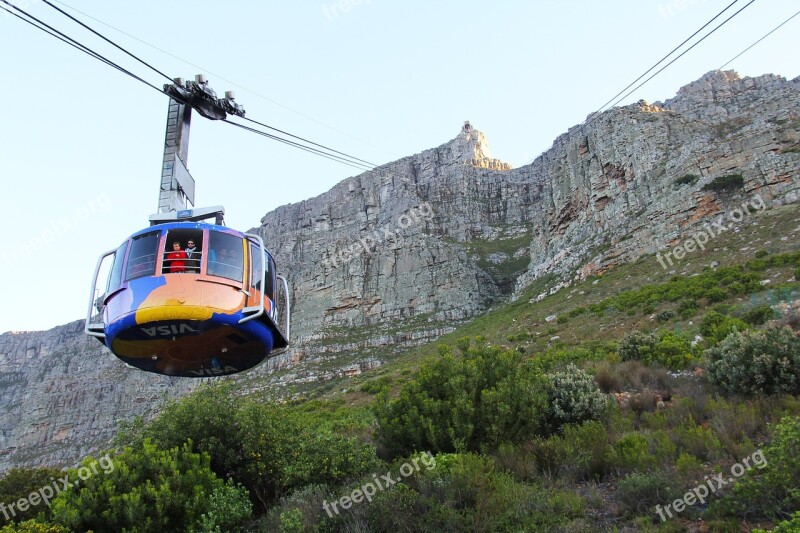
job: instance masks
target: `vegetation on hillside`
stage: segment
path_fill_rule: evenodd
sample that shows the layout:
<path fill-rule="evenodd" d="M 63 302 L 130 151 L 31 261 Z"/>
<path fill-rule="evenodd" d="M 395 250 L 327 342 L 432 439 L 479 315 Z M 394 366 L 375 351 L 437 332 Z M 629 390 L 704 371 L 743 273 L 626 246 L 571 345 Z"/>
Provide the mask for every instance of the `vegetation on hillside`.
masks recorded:
<path fill-rule="evenodd" d="M 150 424 L 133 424 L 118 436 L 117 449 L 109 451 L 115 470 L 98 472 L 15 520 L 0 532 L 25 531 L 338 531 L 559 531 L 608 530 L 682 531 L 700 522 L 713 531 L 767 530 L 796 531 L 800 516 L 800 320 L 785 303 L 800 296 L 800 251 L 758 253 L 736 264 L 634 284 L 624 279 L 642 265 L 622 266 L 616 274 L 628 290 L 600 288 L 592 283 L 538 303 L 524 298 L 496 310 L 439 342 L 395 361 L 344 397 L 278 403 L 240 396 L 232 385 L 208 386 L 169 406 Z M 51 471 L 24 468 L 0 480 L 0 491 L 7 502 L 26 498 Z M 544 321 L 544 316 L 558 313 L 558 320 Z M 567 344 L 567 331 L 578 340 Z"/>

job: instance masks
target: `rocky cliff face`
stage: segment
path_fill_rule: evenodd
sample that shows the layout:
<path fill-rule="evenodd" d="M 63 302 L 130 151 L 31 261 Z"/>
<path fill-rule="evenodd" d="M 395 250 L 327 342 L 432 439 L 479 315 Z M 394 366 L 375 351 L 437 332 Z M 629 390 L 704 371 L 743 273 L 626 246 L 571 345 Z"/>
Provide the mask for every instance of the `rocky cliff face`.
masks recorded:
<path fill-rule="evenodd" d="M 317 359 L 379 346 L 386 348 L 434 338 L 458 322 L 478 314 L 502 296 L 515 296 L 540 275 L 554 272 L 565 281 L 589 275 L 666 247 L 691 234 L 692 227 L 758 194 L 767 204 L 796 201 L 800 184 L 800 79 L 789 81 L 773 75 L 741 79 L 734 73 L 716 71 L 681 89 L 676 97 L 663 103 L 642 102 L 595 115 L 558 138 L 550 149 L 527 166 L 515 170 L 490 156 L 485 136 L 466 124 L 455 141 L 348 179 L 319 197 L 277 209 L 265 216 L 258 231 L 275 250 L 281 264 L 290 265 L 294 283 L 294 320 L 299 342 L 294 358 Z M 744 186 L 726 191 L 703 190 L 716 179 L 740 173 Z M 403 220 L 419 206 L 425 206 L 426 215 Z M 391 333 L 373 326 L 391 324 Z M 378 239 L 388 228 L 392 238 Z M 362 242 L 375 235 L 376 243 Z"/>
<path fill-rule="evenodd" d="M 13 332 L 0 335 L 0 398 L 3 408 L 0 418 L 0 466 L 5 469 L 11 466 L 35 464 L 73 464 L 85 455 L 108 444 L 120 422 L 137 416 L 154 414 L 165 399 L 184 394 L 199 382 L 147 374 L 129 369 L 101 345 L 84 334 L 81 320 L 43 332 Z"/>
<path fill-rule="evenodd" d="M 757 195 L 767 204 L 795 202 L 800 192 L 800 78 L 790 81 L 773 75 L 741 79 L 732 72 L 713 72 L 681 89 L 675 98 L 652 104 L 642 102 L 593 116 L 558 138 L 550 149 L 529 165 L 515 169 L 491 156 L 485 136 L 466 123 L 454 141 L 345 180 L 319 197 L 276 209 L 264 217 L 258 230 L 292 283 L 294 349 L 243 377 L 249 390 L 278 388 L 288 380 L 313 381 L 337 375 L 353 375 L 380 364 L 389 351 L 434 339 L 504 298 L 515 297 L 536 278 L 552 272 L 566 283 L 675 244 L 711 218 Z M 0 394 L 6 408 L 0 420 L 1 465 L 69 462 L 108 440 L 121 420 L 154 413 L 160 399 L 184 393 L 195 384 L 128 371 L 94 341 L 82 338 L 80 322 L 45 332 L 0 335 Z M 741 175 L 741 185 L 731 188 L 705 187 L 721 177 Z M 278 380 L 269 371 L 302 361 Z"/>

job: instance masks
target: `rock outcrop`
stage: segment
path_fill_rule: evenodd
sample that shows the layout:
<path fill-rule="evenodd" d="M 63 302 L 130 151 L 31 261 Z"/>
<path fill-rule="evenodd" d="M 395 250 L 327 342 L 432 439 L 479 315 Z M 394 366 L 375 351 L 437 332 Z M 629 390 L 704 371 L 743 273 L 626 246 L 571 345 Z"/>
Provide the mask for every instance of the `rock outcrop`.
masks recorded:
<path fill-rule="evenodd" d="M 518 296 L 534 279 L 554 273 L 562 285 L 674 244 L 712 217 L 759 194 L 765 205 L 796 202 L 800 193 L 800 78 L 789 81 L 774 75 L 740 79 L 735 73 L 714 71 L 683 88 L 671 100 L 650 104 L 642 102 L 593 115 L 555 140 L 554 145 L 531 164 L 515 169 L 490 155 L 485 136 L 467 123 L 452 142 L 348 178 L 320 196 L 268 212 L 257 229 L 292 282 L 294 348 L 290 352 L 245 375 L 244 390 L 282 389 L 291 381 L 306 382 L 356 374 L 382 364 L 382 357 L 396 349 L 430 341 L 503 299 Z M 121 420 L 153 415 L 162 399 L 186 393 L 196 382 L 162 378 L 129 370 L 94 341 L 84 338 L 80 322 L 43 332 L 0 335 L 0 396 L 6 407 L 0 420 L 0 465 L 74 462 L 83 454 L 108 442 Z M 270 371 L 299 362 L 289 373 L 277 376 Z M 326 370 L 312 369 L 311 362 L 329 362 Z M 720 177 L 735 184 L 731 187 L 718 187 Z"/>

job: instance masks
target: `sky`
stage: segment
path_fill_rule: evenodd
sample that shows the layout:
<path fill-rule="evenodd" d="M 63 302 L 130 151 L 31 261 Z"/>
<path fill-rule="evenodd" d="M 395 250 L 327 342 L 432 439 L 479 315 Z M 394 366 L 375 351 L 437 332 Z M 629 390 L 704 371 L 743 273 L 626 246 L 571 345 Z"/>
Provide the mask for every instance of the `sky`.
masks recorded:
<path fill-rule="evenodd" d="M 724 8 L 731 0 L 624 0 L 590 1 L 498 0 L 490 3 L 471 0 L 307 0 L 210 2 L 205 0 L 64 0 L 61 7 L 171 77 L 205 75 L 218 94 L 232 89 L 248 117 L 380 165 L 443 144 L 455 137 L 466 119 L 487 135 L 493 155 L 515 166 L 524 165 L 550 147 L 555 138 L 586 118 Z M 0 331 L 42 330 L 85 317 L 93 268 L 100 253 L 117 247 L 129 234 L 148 226 L 148 216 L 156 212 L 168 98 L 0 10 L 0 95 L 4 104 L 0 125 L 0 180 L 6 224 L 0 242 Z M 245 230 L 255 227 L 268 211 L 321 194 L 360 171 L 194 114 L 187 164 L 197 183 L 196 206 L 225 205 L 227 225 Z M 662 101 L 674 96 L 680 87 L 721 66 L 800 9 L 800 0 L 758 0 L 621 103 Z M 791 79 L 799 76 L 800 20 L 798 16 L 726 67 L 746 77 L 772 73 Z M 84 30 L 40 0 L 12 0 L 17 5 L 160 87 L 166 80 Z M 701 34 L 711 29 L 750 1 L 740 0 Z M 291 278 L 291 264 L 279 268 Z"/>

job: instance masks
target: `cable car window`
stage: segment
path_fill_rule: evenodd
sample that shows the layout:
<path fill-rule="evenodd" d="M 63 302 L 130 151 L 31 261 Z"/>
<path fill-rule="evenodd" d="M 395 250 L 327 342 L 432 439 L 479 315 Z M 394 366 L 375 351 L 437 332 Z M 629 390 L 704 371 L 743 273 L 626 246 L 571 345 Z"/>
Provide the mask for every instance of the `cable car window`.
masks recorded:
<path fill-rule="evenodd" d="M 160 236 L 160 232 L 152 232 L 134 237 L 131 243 L 131 249 L 129 255 L 126 277 L 126 281 L 132 279 L 144 276 L 152 276 L 155 272 L 155 268 Z"/>
<path fill-rule="evenodd" d="M 107 293 L 119 287 L 121 283 L 125 254 L 128 247 L 129 241 L 125 241 L 115 252 L 114 259 L 106 290 Z"/>
<path fill-rule="evenodd" d="M 250 243 L 250 253 L 252 268 L 251 285 L 258 290 L 261 290 L 262 278 L 262 253 L 258 245 Z"/>
<path fill-rule="evenodd" d="M 271 299 L 275 299 L 275 264 L 273 259 L 271 255 L 267 254 L 267 259 L 266 284 L 265 292 Z"/>
<path fill-rule="evenodd" d="M 209 234 L 209 257 L 207 274 L 222 277 L 236 281 L 242 282 L 243 272 L 243 250 L 242 239 L 237 236 L 221 232 L 211 231 Z"/>

